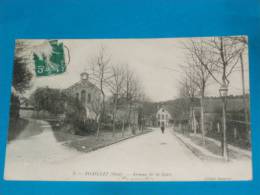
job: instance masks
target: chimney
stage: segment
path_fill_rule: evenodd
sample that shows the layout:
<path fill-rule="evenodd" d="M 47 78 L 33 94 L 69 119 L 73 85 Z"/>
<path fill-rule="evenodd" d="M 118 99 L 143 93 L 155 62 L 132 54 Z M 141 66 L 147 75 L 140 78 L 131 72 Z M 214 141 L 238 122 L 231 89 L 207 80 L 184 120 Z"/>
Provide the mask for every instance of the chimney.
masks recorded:
<path fill-rule="evenodd" d="M 80 74 L 81 80 L 82 81 L 88 81 L 89 75 L 87 72 L 83 72 Z"/>

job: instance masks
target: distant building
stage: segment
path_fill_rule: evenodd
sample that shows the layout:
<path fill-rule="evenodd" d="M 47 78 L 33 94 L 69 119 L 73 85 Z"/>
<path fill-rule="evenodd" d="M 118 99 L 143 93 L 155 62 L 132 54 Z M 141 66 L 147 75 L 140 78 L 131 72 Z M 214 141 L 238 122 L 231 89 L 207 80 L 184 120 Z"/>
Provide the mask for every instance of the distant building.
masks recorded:
<path fill-rule="evenodd" d="M 35 107 L 31 104 L 30 100 L 24 97 L 20 97 L 19 100 L 20 101 L 19 108 L 19 116 L 22 118 L 29 118 L 33 116 L 34 108 Z"/>
<path fill-rule="evenodd" d="M 170 123 L 170 121 L 172 118 L 170 113 L 163 107 L 162 107 L 157 111 L 156 116 L 158 126 L 162 126 L 165 125 L 163 126 L 168 127 Z"/>
<path fill-rule="evenodd" d="M 20 102 L 20 109 L 33 110 L 34 110 L 34 106 L 32 105 L 30 100 L 24 97 L 21 97 L 19 98 Z"/>
<path fill-rule="evenodd" d="M 86 118 L 91 119 L 95 119 L 97 111 L 95 110 L 100 106 L 101 96 L 101 90 L 95 85 L 89 81 L 89 76 L 87 72 L 82 72 L 80 75 L 80 81 L 74 84 L 65 90 L 65 94 L 66 93 L 78 99 L 85 108 L 86 110 Z"/>

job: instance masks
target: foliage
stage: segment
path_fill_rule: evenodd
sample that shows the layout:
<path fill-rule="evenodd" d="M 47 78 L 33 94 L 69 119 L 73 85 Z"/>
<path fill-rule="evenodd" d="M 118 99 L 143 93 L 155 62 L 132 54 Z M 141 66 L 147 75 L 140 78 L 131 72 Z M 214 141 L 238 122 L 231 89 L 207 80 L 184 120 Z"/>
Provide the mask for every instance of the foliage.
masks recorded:
<path fill-rule="evenodd" d="M 10 117 L 13 118 L 18 118 L 19 116 L 19 110 L 20 104 L 19 97 L 16 95 L 12 93 L 11 98 L 10 114 Z"/>
<path fill-rule="evenodd" d="M 86 110 L 85 108 L 77 98 L 70 96 L 66 96 L 65 118 L 65 122 L 74 125 L 72 126 L 78 130 L 77 134 L 81 134 L 83 132 L 87 132 L 96 131 L 97 127 L 97 122 L 94 120 L 86 119 Z"/>
<path fill-rule="evenodd" d="M 24 54 L 24 50 L 26 50 L 26 48 L 23 42 L 17 42 L 16 48 L 16 52 L 14 62 L 13 78 L 13 82 L 12 84 L 16 91 L 20 93 L 24 93 L 29 87 L 30 89 L 30 82 L 32 78 L 33 75 L 30 70 L 27 63 L 29 59 L 28 59 L 27 55 Z"/>
<path fill-rule="evenodd" d="M 54 89 L 46 87 L 42 87 L 37 89 L 36 90 L 32 95 L 30 99 L 31 99 L 37 111 L 38 110 L 44 110 L 49 112 L 53 114 L 60 114 L 64 113 L 65 107 L 65 95 L 62 91 L 58 89 Z"/>

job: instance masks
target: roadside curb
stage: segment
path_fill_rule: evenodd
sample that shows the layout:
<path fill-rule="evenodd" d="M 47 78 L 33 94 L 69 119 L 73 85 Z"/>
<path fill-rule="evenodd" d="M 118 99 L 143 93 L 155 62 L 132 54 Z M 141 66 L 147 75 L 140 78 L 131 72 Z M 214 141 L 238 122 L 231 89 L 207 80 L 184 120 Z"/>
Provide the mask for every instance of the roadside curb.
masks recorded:
<path fill-rule="evenodd" d="M 249 158 L 253 157 L 252 156 L 252 153 L 251 152 L 244 149 L 239 148 L 230 144 L 228 144 L 228 148 L 238 153 L 240 153 Z M 209 137 L 205 137 L 205 139 L 209 140 L 220 146 L 221 145 L 220 141 L 217 140 Z"/>
<path fill-rule="evenodd" d="M 200 159 L 203 160 L 214 160 L 222 161 L 225 160 L 221 157 L 216 155 L 205 149 L 200 146 L 199 146 L 195 144 L 191 142 L 193 141 L 187 141 L 188 139 L 178 133 L 173 131 L 173 135 L 177 137 L 177 139 L 181 141 L 181 143 L 187 147 L 192 153 Z"/>

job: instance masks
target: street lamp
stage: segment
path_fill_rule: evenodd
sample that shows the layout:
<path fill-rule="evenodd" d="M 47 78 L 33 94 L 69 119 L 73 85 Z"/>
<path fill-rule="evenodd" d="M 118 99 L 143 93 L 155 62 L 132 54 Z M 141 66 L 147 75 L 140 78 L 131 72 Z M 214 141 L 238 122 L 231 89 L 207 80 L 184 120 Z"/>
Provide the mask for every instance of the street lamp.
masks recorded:
<path fill-rule="evenodd" d="M 219 90 L 220 95 L 223 99 L 224 98 L 228 95 L 228 88 L 227 84 L 222 84 Z"/>
<path fill-rule="evenodd" d="M 223 157 L 227 162 L 228 160 L 228 148 L 227 141 L 226 118 L 226 98 L 228 94 L 228 87 L 226 83 L 223 83 L 220 88 L 219 90 L 220 96 L 222 99 L 222 114 L 223 120 L 222 118 L 223 122 L 223 133 L 222 146 L 222 150 L 223 154 L 222 152 Z"/>

